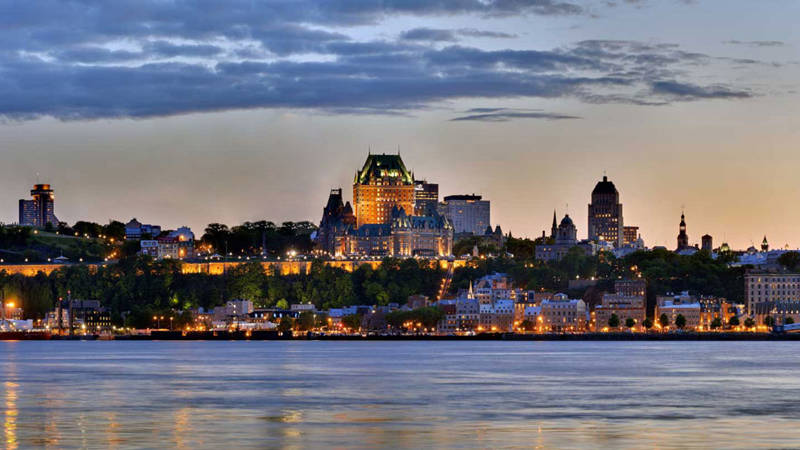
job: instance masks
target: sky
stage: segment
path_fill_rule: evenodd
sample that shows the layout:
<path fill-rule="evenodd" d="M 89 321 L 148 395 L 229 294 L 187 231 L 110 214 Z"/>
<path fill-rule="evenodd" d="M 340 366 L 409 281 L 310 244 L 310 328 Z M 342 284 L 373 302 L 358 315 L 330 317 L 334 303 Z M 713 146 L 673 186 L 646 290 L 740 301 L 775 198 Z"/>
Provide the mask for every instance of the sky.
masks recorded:
<path fill-rule="evenodd" d="M 416 176 L 440 184 L 440 195 L 476 193 L 492 201 L 492 222 L 515 236 L 536 237 L 550 227 L 553 211 L 573 217 L 580 237 L 586 237 L 587 206 L 593 185 L 606 173 L 620 191 L 625 225 L 637 225 L 647 245 L 675 246 L 681 211 L 685 211 L 691 244 L 707 233 L 735 248 L 746 248 L 767 236 L 773 247 L 800 247 L 800 210 L 798 90 L 800 59 L 799 2 L 792 0 L 615 0 L 349 0 L 200 1 L 122 0 L 113 2 L 0 0 L 0 222 L 16 222 L 18 202 L 36 181 L 51 183 L 56 191 L 56 213 L 61 221 L 137 219 L 171 228 L 188 224 L 198 233 L 211 221 L 234 225 L 247 220 L 319 220 L 330 189 L 343 187 L 349 200 L 353 175 L 369 153 L 399 153 Z"/>

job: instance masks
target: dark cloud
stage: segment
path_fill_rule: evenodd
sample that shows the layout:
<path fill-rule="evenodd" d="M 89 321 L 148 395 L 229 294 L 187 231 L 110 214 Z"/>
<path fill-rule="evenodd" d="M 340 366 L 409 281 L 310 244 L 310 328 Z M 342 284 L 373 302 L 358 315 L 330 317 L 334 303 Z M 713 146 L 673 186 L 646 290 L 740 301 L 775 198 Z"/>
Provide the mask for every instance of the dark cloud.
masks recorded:
<path fill-rule="evenodd" d="M 658 81 L 652 83 L 652 89 L 653 93 L 675 99 L 686 100 L 711 99 L 734 99 L 749 98 L 753 96 L 751 92 L 744 90 L 736 90 L 729 87 L 720 85 L 710 86 L 698 86 L 693 84 L 674 81 Z"/>
<path fill-rule="evenodd" d="M 392 14 L 434 15 L 455 14 L 549 14 L 569 10 L 571 4 L 540 0 L 405 0 L 348 2 L 342 1 L 278 0 L 256 4 L 242 0 L 202 3 L 120 0 L 113 5 L 43 0 L 13 3 L 0 18 L 0 116 L 17 120 L 48 115 L 63 119 L 158 116 L 220 110 L 258 108 L 312 108 L 335 113 L 407 114 L 443 102 L 468 98 L 573 98 L 592 103 L 623 103 L 650 105 L 705 99 L 742 99 L 752 95 L 748 90 L 720 82 L 707 86 L 695 82 L 697 72 L 722 60 L 704 54 L 688 52 L 672 44 L 649 44 L 627 41 L 586 41 L 550 50 L 489 50 L 463 45 L 446 45 L 459 37 L 514 37 L 501 32 L 466 29 L 442 30 L 418 28 L 404 33 L 413 40 L 354 40 L 345 29 L 325 26 L 370 23 Z M 559 118 L 540 111 L 468 111 L 463 117 L 489 115 L 462 120 L 507 120 L 513 118 Z"/>
<path fill-rule="evenodd" d="M 474 108 L 463 112 L 467 115 L 460 116 L 449 120 L 454 121 L 471 121 L 494 122 L 504 122 L 517 119 L 528 119 L 559 120 L 580 119 L 582 117 L 562 114 L 545 112 L 538 110 L 534 110 L 507 108 Z"/>

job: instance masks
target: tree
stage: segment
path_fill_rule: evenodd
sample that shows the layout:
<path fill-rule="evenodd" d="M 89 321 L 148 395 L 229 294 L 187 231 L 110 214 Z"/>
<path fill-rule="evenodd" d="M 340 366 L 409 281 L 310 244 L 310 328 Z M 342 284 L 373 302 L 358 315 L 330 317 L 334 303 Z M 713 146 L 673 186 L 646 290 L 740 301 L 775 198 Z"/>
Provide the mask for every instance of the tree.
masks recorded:
<path fill-rule="evenodd" d="M 667 315 L 663 313 L 662 313 L 659 318 L 659 324 L 660 324 L 662 328 L 666 328 L 669 324 L 669 319 Z"/>
<path fill-rule="evenodd" d="M 744 326 L 747 328 L 753 328 L 755 325 L 755 321 L 753 318 L 749 317 L 747 318 L 746 318 L 744 322 Z"/>
<path fill-rule="evenodd" d="M 710 324 L 710 328 L 715 330 L 721 328 L 722 326 L 722 320 L 718 317 L 712 320 Z"/>
<path fill-rule="evenodd" d="M 795 322 L 795 320 L 791 317 L 786 317 L 784 321 L 784 324 L 787 325 L 794 324 Z"/>
<path fill-rule="evenodd" d="M 729 325 L 732 327 L 736 327 L 740 325 L 740 319 L 736 316 L 732 316 L 729 321 Z"/>
<path fill-rule="evenodd" d="M 768 327 L 770 327 L 774 326 L 775 322 L 775 319 L 771 316 L 765 316 L 763 320 L 763 324 Z"/>
<path fill-rule="evenodd" d="M 523 331 L 534 331 L 535 329 L 535 323 L 530 320 L 526 319 L 521 322 L 520 327 Z"/>
<path fill-rule="evenodd" d="M 608 326 L 611 328 L 618 328 L 620 324 L 620 320 L 618 316 L 616 314 L 612 314 L 608 321 Z"/>
<path fill-rule="evenodd" d="M 800 264 L 800 252 L 792 251 L 784 253 L 778 258 L 778 262 L 789 270 L 794 271 Z"/>
<path fill-rule="evenodd" d="M 313 329 L 315 325 L 315 320 L 314 313 L 310 311 L 305 311 L 300 314 L 298 318 L 295 322 L 295 329 L 299 331 L 309 331 Z"/>
<path fill-rule="evenodd" d="M 629 317 L 629 318 L 626 319 L 625 324 L 627 328 L 631 329 L 635 326 L 636 322 L 634 319 Z"/>
<path fill-rule="evenodd" d="M 288 333 L 293 329 L 294 323 L 293 319 L 287 315 L 283 315 L 277 329 L 283 334 Z"/>
<path fill-rule="evenodd" d="M 360 330 L 362 320 L 362 316 L 357 314 L 350 314 L 352 315 L 347 315 L 342 318 L 342 323 L 346 328 L 356 332 Z"/>
<path fill-rule="evenodd" d="M 678 314 L 678 315 L 675 320 L 675 324 L 677 328 L 682 329 L 686 326 L 686 319 L 682 314 Z"/>
<path fill-rule="evenodd" d="M 643 325 L 645 329 L 650 330 L 653 326 L 654 324 L 652 320 L 653 319 L 647 318 L 643 321 Z"/>
<path fill-rule="evenodd" d="M 275 307 L 276 309 L 287 310 L 289 309 L 289 305 L 286 299 L 281 299 L 276 302 Z"/>

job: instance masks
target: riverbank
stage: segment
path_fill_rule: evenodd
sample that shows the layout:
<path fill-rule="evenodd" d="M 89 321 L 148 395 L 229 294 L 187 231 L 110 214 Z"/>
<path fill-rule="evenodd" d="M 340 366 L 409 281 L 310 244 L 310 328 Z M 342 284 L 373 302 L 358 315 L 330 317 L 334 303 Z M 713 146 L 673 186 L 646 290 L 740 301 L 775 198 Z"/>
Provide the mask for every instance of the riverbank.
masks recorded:
<path fill-rule="evenodd" d="M 800 334 L 753 333 L 749 332 L 709 332 L 633 333 L 552 333 L 534 334 L 488 333 L 471 336 L 405 335 L 329 335 L 312 333 L 292 336 L 282 335 L 276 331 L 208 331 L 202 332 L 154 331 L 149 334 L 106 336 L 91 335 L 79 336 L 59 336 L 46 333 L 35 333 L 13 332 L 0 333 L 0 340 L 99 340 L 154 341 L 171 341 L 268 340 L 370 341 L 796 341 L 800 341 Z"/>

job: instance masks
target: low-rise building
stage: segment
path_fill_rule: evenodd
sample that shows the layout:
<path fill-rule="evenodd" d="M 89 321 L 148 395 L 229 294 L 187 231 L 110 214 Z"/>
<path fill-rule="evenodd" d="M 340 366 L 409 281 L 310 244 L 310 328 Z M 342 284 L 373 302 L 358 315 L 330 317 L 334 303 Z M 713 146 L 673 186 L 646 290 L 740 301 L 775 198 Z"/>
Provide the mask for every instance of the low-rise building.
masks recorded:
<path fill-rule="evenodd" d="M 687 330 L 697 330 L 700 324 L 701 305 L 695 297 L 691 296 L 685 291 L 676 295 L 670 293 L 664 296 L 658 296 L 655 314 L 657 324 L 661 315 L 665 314 L 669 321 L 668 327 L 673 329 L 677 327 L 676 320 L 679 315 L 684 317 L 686 322 L 683 328 Z"/>
<path fill-rule="evenodd" d="M 557 294 L 550 300 L 544 300 L 541 304 L 541 314 L 544 329 L 548 331 L 562 332 L 569 331 L 580 331 L 584 330 L 586 323 L 586 306 L 582 299 L 570 299 L 564 294 Z"/>
<path fill-rule="evenodd" d="M 755 321 L 756 325 L 761 326 L 766 324 L 767 317 L 770 317 L 775 325 L 781 325 L 785 324 L 789 318 L 789 323 L 800 323 L 800 302 L 796 301 L 791 302 L 761 302 L 754 305 L 752 315 Z"/>
<path fill-rule="evenodd" d="M 645 297 L 640 295 L 627 295 L 619 294 L 605 294 L 602 298 L 602 303 L 595 308 L 595 331 L 599 331 L 610 328 L 609 320 L 615 315 L 619 320 L 619 327 L 626 327 L 626 321 L 630 318 L 634 320 L 637 327 L 641 327 L 646 317 L 646 308 Z"/>

